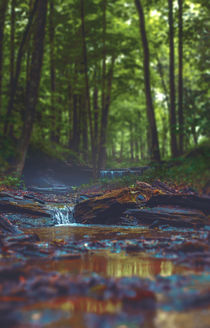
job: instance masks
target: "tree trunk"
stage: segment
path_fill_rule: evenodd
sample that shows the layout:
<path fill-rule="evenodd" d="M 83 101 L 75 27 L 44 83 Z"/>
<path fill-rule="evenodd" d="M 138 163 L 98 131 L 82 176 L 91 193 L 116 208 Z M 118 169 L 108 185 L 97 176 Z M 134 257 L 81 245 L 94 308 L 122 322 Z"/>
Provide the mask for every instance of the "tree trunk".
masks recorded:
<path fill-rule="evenodd" d="M 123 131 L 121 131 L 121 135 L 120 150 L 120 161 L 124 160 L 123 159 L 124 145 L 124 136 Z"/>
<path fill-rule="evenodd" d="M 183 105 L 183 0 L 178 0 L 179 10 L 179 79 L 178 88 L 179 96 L 178 107 L 179 127 L 179 153 L 183 155 L 183 149 L 184 129 L 184 124 Z"/>
<path fill-rule="evenodd" d="M 4 34 L 4 30 L 5 20 L 6 12 L 8 4 L 8 0 L 2 0 L 0 6 L 0 113 L 1 115 L 2 99 L 2 87 L 3 69 L 3 48 Z"/>
<path fill-rule="evenodd" d="M 72 131 L 73 129 L 72 136 L 71 145 L 71 149 L 76 152 L 77 150 L 77 145 L 78 129 L 78 96 L 79 95 L 75 94 L 73 96 L 73 124 Z"/>
<path fill-rule="evenodd" d="M 10 39 L 10 88 L 12 88 L 14 76 L 14 67 L 15 61 L 14 63 L 15 55 L 15 26 L 16 16 L 15 12 L 16 0 L 12 0 L 11 7 L 11 22 Z"/>
<path fill-rule="evenodd" d="M 10 13 L 11 19 L 10 38 L 10 85 L 10 90 L 12 89 L 14 77 L 15 65 L 15 29 L 16 17 L 15 10 L 16 4 L 16 0 L 12 0 L 11 5 L 11 15 Z M 10 127 L 9 132 L 9 136 L 12 137 L 13 137 L 13 124 L 11 124 Z"/>
<path fill-rule="evenodd" d="M 157 67 L 161 80 L 162 88 L 164 92 L 165 96 L 165 101 L 168 109 L 169 115 L 170 113 L 170 104 L 169 95 L 166 83 L 165 83 L 163 67 L 161 62 L 158 56 L 157 57 L 157 65 L 158 63 Z"/>
<path fill-rule="evenodd" d="M 47 0 L 39 0 L 38 2 L 37 13 L 35 21 L 33 39 L 32 54 L 32 58 L 30 68 L 30 79 L 27 88 L 25 106 L 25 118 L 21 137 L 19 141 L 18 148 L 18 152 L 19 157 L 17 161 L 16 169 L 17 173 L 21 174 L 23 169 L 28 148 L 32 132 L 34 122 L 36 106 L 37 105 L 41 75 L 43 57 L 44 49 L 44 42 L 46 22 L 47 8 Z"/>
<path fill-rule="evenodd" d="M 87 111 L 85 106 L 86 106 L 85 96 L 83 96 L 82 99 L 82 135 L 83 153 L 83 159 L 86 163 L 88 160 L 88 131 L 87 120 Z M 85 95 L 85 92 L 83 92 L 83 95 Z"/>
<path fill-rule="evenodd" d="M 136 137 L 134 142 L 135 146 L 135 161 L 138 162 L 139 160 L 139 143 L 137 138 Z"/>
<path fill-rule="evenodd" d="M 150 154 L 151 159 L 156 161 L 160 161 L 160 157 L 158 137 L 156 123 L 154 110 L 151 90 L 150 73 L 150 55 L 147 37 L 145 25 L 145 19 L 143 9 L 140 0 L 134 0 L 137 10 L 139 17 L 140 30 L 144 55 L 144 75 L 145 91 L 147 111 L 147 114 L 149 126 L 149 136 L 150 134 L 149 140 L 150 144 L 149 148 L 151 149 L 151 156 Z"/>
<path fill-rule="evenodd" d="M 27 41 L 31 28 L 37 9 L 39 2 L 39 0 L 35 0 L 33 8 L 29 17 L 28 23 L 24 31 L 21 43 L 18 52 L 17 56 L 16 67 L 13 81 L 10 92 L 10 99 L 9 99 L 7 111 L 5 125 L 4 130 L 4 134 L 8 134 L 10 127 L 10 119 L 12 114 L 14 103 L 17 88 L 18 84 L 19 76 L 21 71 L 21 67 L 22 59 L 24 55 L 25 45 Z"/>
<path fill-rule="evenodd" d="M 134 158 L 134 145 L 133 130 L 133 126 L 132 122 L 129 123 L 130 133 L 130 158 L 133 162 Z"/>
<path fill-rule="evenodd" d="M 105 106 L 106 88 L 106 29 L 107 25 L 106 20 L 106 14 L 107 0 L 103 0 L 102 3 L 103 18 L 102 21 L 103 26 L 102 43 L 102 77 L 101 96 L 101 107 L 102 111 L 104 110 Z"/>
<path fill-rule="evenodd" d="M 90 130 L 91 148 L 92 157 L 93 173 L 93 174 L 95 178 L 97 173 L 96 168 L 96 151 L 93 128 L 92 119 L 91 109 L 90 92 L 89 83 L 88 70 L 87 51 L 86 40 L 85 21 L 84 4 L 84 0 L 80 0 L 81 17 L 82 31 L 82 41 L 83 53 L 84 73 L 85 79 L 86 99 L 86 107 L 88 112 L 89 126 Z"/>
<path fill-rule="evenodd" d="M 50 3 L 49 27 L 49 31 L 50 51 L 50 73 L 51 93 L 51 113 L 50 117 L 51 123 L 51 141 L 56 142 L 58 141 L 56 127 L 56 113 L 55 102 L 56 82 L 55 61 L 55 51 L 54 53 L 55 44 L 54 39 L 55 41 L 55 37 L 54 16 L 54 0 L 51 0 Z"/>
<path fill-rule="evenodd" d="M 68 136 L 68 144 L 70 148 L 72 137 L 73 120 L 73 93 L 72 86 L 70 80 L 70 76 L 68 76 L 68 119 L 69 123 Z"/>
<path fill-rule="evenodd" d="M 170 45 L 169 64 L 170 70 L 169 68 L 170 89 L 170 137 L 171 153 L 174 158 L 178 155 L 177 143 L 176 134 L 176 115 L 175 94 L 175 87 L 174 66 L 174 39 L 173 8 L 173 0 L 168 0 L 169 12 L 168 18 L 169 22 L 169 39 Z"/>
<path fill-rule="evenodd" d="M 107 87 L 105 95 L 105 99 L 104 108 L 102 108 L 101 122 L 100 137 L 99 145 L 98 164 L 98 170 L 103 169 L 105 168 L 106 162 L 106 144 L 107 134 L 108 118 L 109 110 L 111 99 L 111 94 L 113 77 L 114 69 L 115 58 L 113 55 L 110 70 L 108 76 Z"/>
<path fill-rule="evenodd" d="M 93 99 L 94 115 L 94 135 L 96 147 L 97 150 L 98 146 L 98 135 L 99 129 L 98 125 L 99 121 L 99 114 L 98 97 L 98 90 L 96 78 L 96 71 L 95 73 L 95 83 L 93 95 Z"/>

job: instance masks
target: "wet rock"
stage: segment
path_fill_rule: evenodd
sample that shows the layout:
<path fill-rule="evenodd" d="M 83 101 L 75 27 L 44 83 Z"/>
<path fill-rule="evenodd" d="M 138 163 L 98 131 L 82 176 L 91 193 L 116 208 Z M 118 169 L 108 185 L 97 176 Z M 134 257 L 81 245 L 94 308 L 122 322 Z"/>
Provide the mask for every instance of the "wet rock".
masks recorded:
<path fill-rule="evenodd" d="M 21 265 L 12 265 L 14 266 L 9 266 L 1 267 L 0 270 L 0 279 L 1 283 L 10 281 L 8 282 L 14 281 L 19 283 L 20 277 L 26 276 Z"/>
<path fill-rule="evenodd" d="M 131 224 L 133 220 L 137 225 L 143 225 L 149 226 L 152 228 L 163 226 L 170 226 L 180 228 L 195 228 L 204 226 L 206 223 L 206 217 L 201 213 L 197 211 L 187 211 L 183 209 L 171 208 L 159 207 L 154 208 L 136 209 L 129 209 L 123 213 L 123 217 L 121 219 L 123 225 L 124 220 Z"/>
<path fill-rule="evenodd" d="M 194 195 L 177 195 L 179 194 L 173 195 L 164 194 L 166 195 L 160 194 L 158 195 L 154 195 L 147 201 L 145 205 L 148 207 L 156 207 L 162 205 L 166 205 L 179 206 L 183 208 L 188 208 L 194 210 L 199 210 L 203 212 L 204 214 L 209 215 L 210 213 L 210 203 L 209 198 L 201 197 Z"/>
<path fill-rule="evenodd" d="M 47 210 L 43 208 L 39 205 L 35 204 L 23 204 L 15 202 L 7 201 L 0 200 L 0 212 L 7 213 L 11 213 L 28 214 L 36 216 L 50 217 L 50 215 L 47 211 Z"/>
<path fill-rule="evenodd" d="M 31 195 L 27 194 L 29 195 L 24 195 L 24 198 L 27 199 L 32 199 L 32 200 L 41 204 L 45 204 L 45 201 L 40 199 L 39 199 L 33 195 Z"/>
<path fill-rule="evenodd" d="M 175 250 L 179 252 L 189 253 L 204 252 L 209 250 L 209 246 L 206 244 L 201 242 L 197 242 L 189 241 L 175 247 Z"/>
<path fill-rule="evenodd" d="M 3 233 L 9 233 L 16 234 L 22 232 L 12 224 L 5 216 L 1 215 L 0 216 L 0 232 Z"/>
<path fill-rule="evenodd" d="M 134 252 L 139 252 L 144 251 L 143 247 L 139 246 L 141 245 L 135 244 L 129 244 L 127 245 L 126 245 L 125 249 L 127 253 Z"/>
<path fill-rule="evenodd" d="M 172 194 L 171 192 L 160 187 L 158 189 L 144 182 L 138 182 L 137 187 L 133 188 L 123 188 L 114 190 L 107 192 L 103 195 L 86 200 L 80 203 L 75 206 L 74 217 L 78 223 L 101 224 L 119 224 L 119 219 L 122 214 L 126 209 L 130 208 L 134 208 L 138 205 L 144 204 L 151 198 L 156 195 Z"/>
<path fill-rule="evenodd" d="M 105 194 L 105 195 L 86 200 L 76 205 L 74 212 L 74 217 L 78 223 L 101 224 L 117 224 L 121 215 L 127 208 L 131 208 L 136 207 L 136 191 L 131 188 L 124 188 L 122 189 L 114 190 Z"/>
<path fill-rule="evenodd" d="M 34 228 L 41 227 L 51 227 L 55 225 L 56 223 L 56 221 L 54 217 L 38 217 L 40 216 L 35 217 L 31 215 L 30 216 L 25 214 L 9 214 L 8 217 L 11 223 L 15 224 L 16 225 L 22 229 Z"/>

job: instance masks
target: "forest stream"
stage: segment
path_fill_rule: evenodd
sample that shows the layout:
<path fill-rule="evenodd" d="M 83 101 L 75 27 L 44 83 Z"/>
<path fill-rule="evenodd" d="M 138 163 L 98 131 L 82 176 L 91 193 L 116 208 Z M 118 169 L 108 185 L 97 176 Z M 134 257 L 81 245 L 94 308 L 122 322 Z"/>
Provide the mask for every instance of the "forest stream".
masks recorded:
<path fill-rule="evenodd" d="M 1 206 L 10 204 L 10 213 L 2 214 L 1 236 L 0 279 L 1 283 L 0 314 L 3 327 L 27 328 L 50 327 L 97 328 L 184 327 L 204 328 L 209 326 L 210 308 L 210 295 L 209 291 L 210 275 L 209 227 L 208 222 L 190 227 L 181 225 L 180 227 L 166 224 L 155 225 L 139 224 L 128 224 L 131 220 L 108 225 L 97 223 L 92 224 L 76 223 L 75 212 L 83 205 L 95 201 L 107 201 L 104 195 L 79 195 L 73 192 L 67 195 L 53 193 L 47 194 L 38 194 L 18 191 L 14 194 L 1 192 Z M 176 211 L 182 215 L 184 220 L 198 221 L 191 209 L 187 220 L 186 210 L 171 207 L 170 211 Z M 19 205 L 18 210 L 11 212 L 14 205 Z M 17 214 L 20 208 L 26 212 Z M 164 213 L 170 210 L 164 207 Z M 145 184 L 144 191 L 149 187 Z M 7 229 L 7 236 L 3 233 Z M 162 213 L 159 208 L 160 218 Z M 25 213 L 30 210 L 30 215 Z"/>

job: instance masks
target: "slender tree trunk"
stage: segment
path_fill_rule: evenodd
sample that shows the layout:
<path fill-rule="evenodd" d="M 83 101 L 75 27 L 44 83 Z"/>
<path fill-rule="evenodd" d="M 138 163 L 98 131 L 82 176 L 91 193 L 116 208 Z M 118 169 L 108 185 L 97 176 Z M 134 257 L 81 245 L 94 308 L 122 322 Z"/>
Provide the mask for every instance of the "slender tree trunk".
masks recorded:
<path fill-rule="evenodd" d="M 157 67 L 161 80 L 162 88 L 165 95 L 165 100 L 168 110 L 169 115 L 170 113 L 170 104 L 169 95 L 166 83 L 165 83 L 163 67 L 161 62 L 158 56 L 157 57 L 158 67 Z"/>
<path fill-rule="evenodd" d="M 0 113 L 1 115 L 2 99 L 2 86 L 3 68 L 3 50 L 4 32 L 5 18 L 8 4 L 8 0 L 1 0 L 0 7 Z"/>
<path fill-rule="evenodd" d="M 102 42 L 103 46 L 102 47 L 102 80 L 101 99 L 101 107 L 102 111 L 104 110 L 105 106 L 106 88 L 106 31 L 107 25 L 106 18 L 106 14 L 107 0 L 103 0 L 102 3 L 103 19 L 103 27 Z"/>
<path fill-rule="evenodd" d="M 27 91 L 27 86 L 29 82 L 30 76 L 30 72 L 31 56 L 31 40 L 29 40 L 29 44 L 27 50 L 26 67 L 26 88 L 25 88 Z M 29 0 L 29 10 L 28 17 L 30 17 L 30 13 L 31 13 L 33 6 L 33 0 Z M 26 94 L 26 91 L 25 92 Z"/>
<path fill-rule="evenodd" d="M 32 52 L 32 59 L 30 67 L 30 79 L 27 88 L 25 106 L 25 118 L 21 137 L 19 141 L 18 148 L 18 153 L 19 157 L 17 161 L 16 169 L 17 173 L 21 174 L 23 169 L 28 148 L 30 141 L 31 136 L 34 122 L 36 106 L 38 101 L 39 89 L 40 82 L 41 76 L 42 65 L 44 50 L 44 42 L 46 22 L 47 8 L 47 0 L 39 0 L 38 3 L 37 13 L 35 21 L 34 30 Z"/>
<path fill-rule="evenodd" d="M 112 160 L 115 160 L 116 158 L 116 152 L 115 143 L 113 139 L 112 147 L 111 148 L 111 152 Z"/>
<path fill-rule="evenodd" d="M 80 0 L 81 17 L 82 31 L 82 42 L 83 52 L 84 72 L 85 79 L 86 99 L 86 106 L 88 113 L 89 122 L 90 134 L 91 143 L 92 161 L 94 176 L 95 178 L 97 173 L 96 170 L 96 149 L 95 144 L 93 127 L 92 120 L 91 106 L 90 95 L 89 81 L 88 72 L 88 68 L 87 51 L 86 40 L 85 21 L 84 4 L 84 0 Z"/>
<path fill-rule="evenodd" d="M 99 147 L 98 166 L 98 170 L 103 169 L 105 168 L 106 162 L 106 147 L 107 131 L 108 121 L 109 109 L 111 101 L 111 94 L 113 77 L 114 69 L 115 58 L 113 55 L 110 70 L 108 76 L 107 85 L 104 108 L 102 108 L 101 123 L 100 136 Z"/>
<path fill-rule="evenodd" d="M 73 151 L 77 151 L 77 145 L 78 129 L 78 96 L 79 95 L 75 94 L 73 96 L 73 128 L 72 126 L 73 130 L 72 135 L 71 148 Z"/>
<path fill-rule="evenodd" d="M 51 113 L 50 117 L 51 123 L 51 140 L 55 142 L 57 142 L 58 141 L 56 127 L 56 113 L 55 102 L 56 82 L 55 61 L 55 50 L 54 52 L 55 45 L 55 41 L 54 43 L 55 37 L 54 16 L 54 0 L 51 0 L 50 3 L 49 27 L 49 31 L 50 51 L 50 73 L 51 93 Z"/>
<path fill-rule="evenodd" d="M 10 13 L 11 19 L 10 38 L 10 90 L 12 89 L 14 77 L 15 65 L 15 29 L 16 17 L 15 10 L 16 4 L 16 0 L 12 0 L 11 5 L 11 15 Z M 9 136 L 12 137 L 13 135 L 13 124 L 11 124 L 10 127 L 9 132 Z"/>
<path fill-rule="evenodd" d="M 137 138 L 136 137 L 134 141 L 135 149 L 135 161 L 138 162 L 139 160 L 139 143 Z"/>
<path fill-rule="evenodd" d="M 123 159 L 124 145 L 124 135 L 122 130 L 121 135 L 120 150 L 120 161 L 124 160 Z"/>
<path fill-rule="evenodd" d="M 133 130 L 133 125 L 131 121 L 129 125 L 130 131 L 130 158 L 133 162 L 134 158 L 134 145 Z"/>
<path fill-rule="evenodd" d="M 198 143 L 198 136 L 196 132 L 195 126 L 194 123 L 191 127 L 191 133 L 192 131 L 193 140 L 196 147 Z"/>
<path fill-rule="evenodd" d="M 150 134 L 149 140 L 150 144 L 149 148 L 151 149 L 151 159 L 156 161 L 160 161 L 160 157 L 158 137 L 156 123 L 154 110 L 152 97 L 150 77 L 150 55 L 147 37 L 145 25 L 145 19 L 143 10 L 142 5 L 140 0 L 134 0 L 137 10 L 139 17 L 140 30 L 144 55 L 144 75 L 145 91 L 147 111 L 147 114 L 149 126 L 149 136 Z"/>
<path fill-rule="evenodd" d="M 73 92 L 72 87 L 69 76 L 68 79 L 69 79 L 68 86 L 68 105 L 69 111 L 68 109 L 69 121 L 68 140 L 68 144 L 70 148 L 71 146 L 71 142 L 73 134 L 72 132 L 73 130 L 73 122 L 72 124 L 73 120 Z"/>
<path fill-rule="evenodd" d="M 143 160 L 144 160 L 145 156 L 144 147 L 143 140 L 141 139 L 139 139 L 140 151 L 140 159 Z"/>
<path fill-rule="evenodd" d="M 14 74 L 15 55 L 15 25 L 16 17 L 15 12 L 16 0 L 12 0 L 11 7 L 11 21 L 10 38 L 10 88 L 11 88 L 13 84 Z"/>
<path fill-rule="evenodd" d="M 181 154 L 183 153 L 183 149 L 184 129 L 184 124 L 183 105 L 183 0 L 178 0 L 179 10 L 179 79 L 178 88 L 179 96 L 178 107 L 179 127 L 179 153 Z"/>
<path fill-rule="evenodd" d="M 83 153 L 83 158 L 86 163 L 88 160 L 88 136 L 87 115 L 87 111 L 85 106 L 86 106 L 85 96 L 85 92 L 83 92 L 82 103 L 82 135 Z"/>
<path fill-rule="evenodd" d="M 95 72 L 95 83 L 93 95 L 93 99 L 94 115 L 94 134 L 96 146 L 96 150 L 98 147 L 98 135 L 99 129 L 98 125 L 99 121 L 99 113 L 98 96 L 98 88 L 96 78 L 96 70 Z"/>
<path fill-rule="evenodd" d="M 11 86 L 9 102 L 8 101 L 8 106 L 7 110 L 6 119 L 4 130 L 4 134 L 8 134 L 10 126 L 9 122 L 12 114 L 14 103 L 17 88 L 18 84 L 19 76 L 21 71 L 21 67 L 22 59 L 24 55 L 25 45 L 29 35 L 34 18 L 34 17 L 36 13 L 39 2 L 39 0 L 35 0 L 33 8 L 29 17 L 28 23 L 24 31 L 21 43 L 18 52 L 17 56 L 16 67 L 12 86 Z"/>
<path fill-rule="evenodd" d="M 174 33 L 173 12 L 173 0 L 168 0 L 169 12 L 168 18 L 169 22 L 169 36 L 170 48 L 169 63 L 170 71 L 169 69 L 170 89 L 170 135 L 171 153 L 174 158 L 178 155 L 177 143 L 176 132 L 176 114 L 175 93 L 175 87 L 174 66 Z"/>

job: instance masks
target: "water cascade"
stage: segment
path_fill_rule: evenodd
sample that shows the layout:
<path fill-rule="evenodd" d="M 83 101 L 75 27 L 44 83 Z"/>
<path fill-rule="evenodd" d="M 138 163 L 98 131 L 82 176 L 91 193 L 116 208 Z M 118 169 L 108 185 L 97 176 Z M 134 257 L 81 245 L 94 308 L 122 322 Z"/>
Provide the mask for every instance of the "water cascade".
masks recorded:
<path fill-rule="evenodd" d="M 65 205 L 66 206 L 60 207 L 55 207 L 51 208 L 52 217 L 54 218 L 56 226 L 57 225 L 67 225 L 75 223 L 75 221 L 73 215 L 73 207 Z"/>
<path fill-rule="evenodd" d="M 130 168 L 126 169 L 108 170 L 101 170 L 100 173 L 100 177 L 103 178 L 112 178 L 110 179 L 116 178 L 123 177 L 121 176 L 135 175 L 139 176 L 143 174 L 144 171 L 148 169 L 148 167 L 144 166 L 146 167 Z"/>

